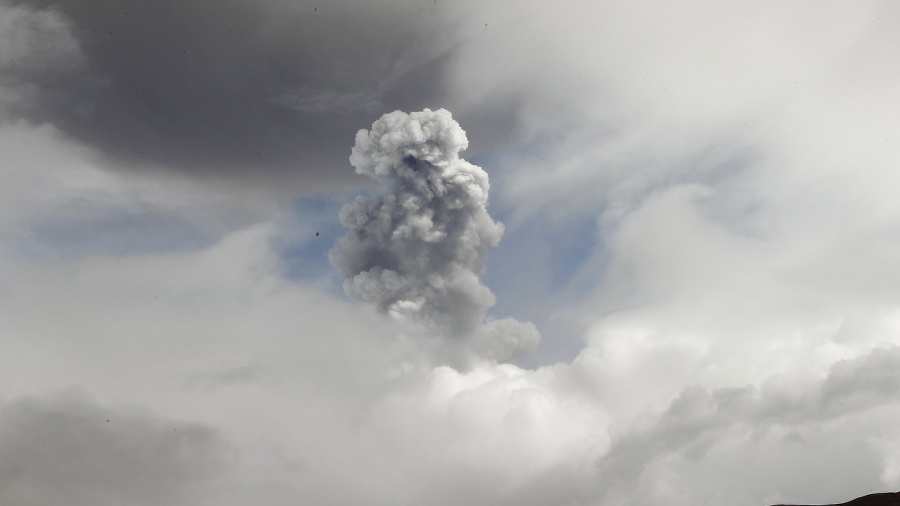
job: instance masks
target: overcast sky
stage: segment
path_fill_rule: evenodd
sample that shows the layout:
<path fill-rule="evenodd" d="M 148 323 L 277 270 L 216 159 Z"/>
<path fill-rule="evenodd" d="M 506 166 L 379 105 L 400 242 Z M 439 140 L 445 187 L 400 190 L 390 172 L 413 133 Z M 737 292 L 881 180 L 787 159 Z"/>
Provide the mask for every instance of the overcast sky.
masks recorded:
<path fill-rule="evenodd" d="M 554 505 L 764 506 L 777 503 L 840 502 L 870 492 L 900 489 L 900 154 L 900 4 L 889 0 L 752 2 L 748 1 L 202 0 L 0 0 L 0 503 L 23 506 Z"/>

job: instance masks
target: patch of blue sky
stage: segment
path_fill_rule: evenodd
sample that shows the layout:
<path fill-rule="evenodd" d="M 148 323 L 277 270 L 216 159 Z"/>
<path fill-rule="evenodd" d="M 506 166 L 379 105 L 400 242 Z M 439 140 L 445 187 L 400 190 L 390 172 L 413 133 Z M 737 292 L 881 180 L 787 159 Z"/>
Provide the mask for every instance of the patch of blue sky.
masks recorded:
<path fill-rule="evenodd" d="M 35 222 L 17 242 L 18 249 L 30 257 L 51 260 L 74 258 L 89 255 L 124 256 L 182 251 L 199 250 L 211 244 L 217 239 L 181 217 L 156 210 L 135 211 L 115 209 L 88 209 L 81 213 L 60 214 Z"/>
<path fill-rule="evenodd" d="M 515 169 L 521 159 L 539 157 L 556 139 L 546 136 L 522 145 L 515 150 L 474 157 L 470 161 L 486 169 L 491 176 L 492 190 L 489 211 L 492 217 L 507 226 L 500 244 L 489 253 L 483 280 L 496 296 L 497 302 L 489 311 L 489 317 L 510 317 L 534 323 L 541 332 L 542 338 L 537 349 L 519 364 L 528 368 L 572 360 L 584 346 L 580 324 L 564 314 L 568 308 L 575 306 L 602 282 L 608 256 L 597 221 L 605 209 L 603 201 L 594 206 L 581 206 L 544 213 L 538 212 L 520 213 L 516 203 L 505 199 L 501 187 L 505 180 L 516 177 Z"/>
<path fill-rule="evenodd" d="M 568 321 L 559 314 L 580 300 L 602 281 L 605 246 L 598 234 L 596 213 L 584 213 L 563 218 L 536 215 L 529 222 L 507 228 L 501 243 L 489 254 L 484 281 L 496 295 L 497 302 L 488 315 L 495 317 L 512 317 L 534 323 L 542 333 L 542 339 L 536 351 L 522 363 L 526 366 L 535 366 L 573 359 L 583 346 L 580 329 L 575 321 Z M 491 212 L 495 218 L 503 222 L 506 212 Z"/>
<path fill-rule="evenodd" d="M 271 246 L 281 260 L 283 267 L 282 275 L 286 278 L 292 280 L 316 283 L 337 294 L 343 294 L 341 287 L 343 281 L 330 264 L 327 253 L 334 247 L 337 240 L 345 234 L 346 230 L 340 222 L 339 213 L 344 204 L 353 200 L 359 195 L 374 195 L 378 193 L 377 189 L 355 189 L 314 193 L 294 200 L 278 231 L 271 239 Z"/>

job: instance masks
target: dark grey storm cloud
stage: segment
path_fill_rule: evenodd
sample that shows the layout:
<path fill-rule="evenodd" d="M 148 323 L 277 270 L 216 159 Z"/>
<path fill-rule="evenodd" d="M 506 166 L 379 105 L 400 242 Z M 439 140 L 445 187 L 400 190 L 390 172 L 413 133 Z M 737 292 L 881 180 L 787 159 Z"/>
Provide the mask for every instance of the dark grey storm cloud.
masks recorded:
<path fill-rule="evenodd" d="M 45 398 L 19 400 L 0 406 L 0 504 L 38 506 L 98 506 L 183 504 L 219 473 L 225 454 L 222 442 L 214 432 L 200 425 L 167 421 L 102 407 L 75 395 L 59 395 Z"/>
<path fill-rule="evenodd" d="M 100 149 L 119 166 L 167 168 L 192 175 L 245 173 L 255 180 L 280 174 L 306 183 L 335 184 L 351 179 L 353 173 L 335 168 L 346 166 L 346 144 L 358 127 L 386 110 L 426 106 L 440 91 L 439 80 L 449 44 L 440 36 L 438 6 L 429 2 L 344 0 L 337 2 L 296 1 L 206 0 L 186 2 L 179 0 L 4 0 L 0 7 L 22 19 L 8 27 L 21 50 L 0 66 L 0 84 L 17 98 L 5 107 L 8 118 L 52 123 L 77 140 Z"/>

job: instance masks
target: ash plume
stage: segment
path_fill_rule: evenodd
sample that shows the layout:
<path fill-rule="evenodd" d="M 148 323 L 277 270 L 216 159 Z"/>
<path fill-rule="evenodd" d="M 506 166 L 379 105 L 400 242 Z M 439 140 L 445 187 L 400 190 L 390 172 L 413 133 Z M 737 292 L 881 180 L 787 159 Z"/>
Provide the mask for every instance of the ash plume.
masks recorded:
<path fill-rule="evenodd" d="M 446 109 L 425 110 L 408 114 L 400 111 L 384 114 L 370 129 L 358 131 L 350 159 L 357 172 L 374 178 L 382 184 L 385 192 L 374 198 L 360 197 L 344 206 L 340 214 L 341 221 L 349 230 L 330 253 L 331 264 L 345 277 L 344 290 L 352 299 L 373 304 L 383 313 L 422 324 L 468 355 L 482 359 L 509 361 L 524 355 L 536 345 L 539 335 L 533 325 L 511 319 L 485 320 L 487 309 L 495 303 L 495 297 L 480 280 L 488 249 L 498 244 L 504 228 L 487 213 L 489 182 L 486 171 L 458 156 L 469 145 L 465 133 Z"/>

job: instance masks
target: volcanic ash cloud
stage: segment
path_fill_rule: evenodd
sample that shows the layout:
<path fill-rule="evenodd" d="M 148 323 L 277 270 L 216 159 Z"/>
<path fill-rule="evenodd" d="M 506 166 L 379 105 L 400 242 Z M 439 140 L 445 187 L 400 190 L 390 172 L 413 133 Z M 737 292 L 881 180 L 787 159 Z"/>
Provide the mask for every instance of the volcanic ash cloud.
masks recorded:
<path fill-rule="evenodd" d="M 330 261 L 345 278 L 344 289 L 352 299 L 376 305 L 379 310 L 394 317 L 420 323 L 444 339 L 448 347 L 471 358 L 505 361 L 516 359 L 533 349 L 539 338 L 534 325 L 510 319 L 485 320 L 486 310 L 495 303 L 495 296 L 480 282 L 488 249 L 498 244 L 503 232 L 503 225 L 492 220 L 487 211 L 489 181 L 486 171 L 458 157 L 468 144 L 466 134 L 447 110 L 425 110 L 408 114 L 400 111 L 385 114 L 367 130 L 359 130 L 350 160 L 357 172 L 374 178 L 382 184 L 384 192 L 375 198 L 360 197 L 344 206 L 340 214 L 341 221 L 349 230 L 330 253 Z"/>

